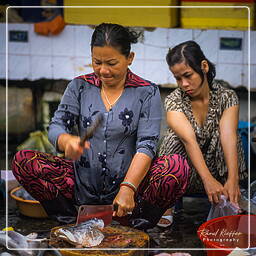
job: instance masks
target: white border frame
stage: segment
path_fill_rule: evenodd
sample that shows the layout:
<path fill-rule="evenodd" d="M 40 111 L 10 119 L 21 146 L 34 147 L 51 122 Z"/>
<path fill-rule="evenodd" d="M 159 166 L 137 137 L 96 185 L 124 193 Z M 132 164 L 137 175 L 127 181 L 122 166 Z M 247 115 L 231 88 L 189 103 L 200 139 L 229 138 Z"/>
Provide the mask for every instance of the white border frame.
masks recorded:
<path fill-rule="evenodd" d="M 159 8 L 167 9 L 178 8 L 176 9 L 186 8 L 246 8 L 248 11 L 248 89 L 248 123 L 250 119 L 250 91 L 251 87 L 250 80 L 251 80 L 250 73 L 250 8 L 247 6 L 49 6 L 9 6 L 6 10 L 6 170 L 8 170 L 8 43 L 9 39 L 8 26 L 8 10 L 12 8 Z M 29 250 L 73 250 L 100 250 L 111 251 L 115 250 L 120 251 L 139 250 L 146 251 L 154 250 L 161 251 L 175 251 L 179 250 L 190 251 L 204 251 L 208 250 L 213 251 L 223 251 L 223 249 L 199 248 L 81 248 L 58 248 L 54 249 L 48 248 L 29 248 Z M 248 127 L 248 186 L 249 202 L 248 206 L 250 210 L 250 127 Z M 6 233 L 6 248 L 9 250 L 15 250 L 13 251 L 21 250 L 28 251 L 28 248 L 9 248 L 7 243 L 8 237 L 8 230 Z M 6 227 L 8 227 L 8 193 L 6 193 L 7 196 L 6 201 Z M 249 235 L 250 233 L 250 224 L 249 226 L 250 219 L 249 215 L 248 230 Z M 6 182 L 6 191 L 8 192 L 8 182 Z M 225 248 L 228 250 L 234 250 L 234 248 Z M 247 244 L 250 245 L 250 236 Z M 8 180 L 7 177 L 7 171 L 6 174 L 6 180 Z M 249 249 L 250 247 L 245 248 L 240 249 Z"/>

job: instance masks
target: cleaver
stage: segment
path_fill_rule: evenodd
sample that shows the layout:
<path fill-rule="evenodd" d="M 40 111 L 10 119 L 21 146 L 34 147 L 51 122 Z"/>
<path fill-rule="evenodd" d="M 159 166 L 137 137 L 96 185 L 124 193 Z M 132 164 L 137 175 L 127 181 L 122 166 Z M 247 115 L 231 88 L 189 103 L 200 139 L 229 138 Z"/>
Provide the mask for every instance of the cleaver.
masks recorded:
<path fill-rule="evenodd" d="M 77 226 L 80 223 L 91 219 L 94 218 L 102 219 L 104 222 L 104 226 L 105 226 L 109 225 L 112 221 L 112 218 L 113 212 L 117 210 L 117 207 L 118 206 L 110 204 L 112 205 L 83 205 L 79 206 L 77 218 L 76 223 Z"/>

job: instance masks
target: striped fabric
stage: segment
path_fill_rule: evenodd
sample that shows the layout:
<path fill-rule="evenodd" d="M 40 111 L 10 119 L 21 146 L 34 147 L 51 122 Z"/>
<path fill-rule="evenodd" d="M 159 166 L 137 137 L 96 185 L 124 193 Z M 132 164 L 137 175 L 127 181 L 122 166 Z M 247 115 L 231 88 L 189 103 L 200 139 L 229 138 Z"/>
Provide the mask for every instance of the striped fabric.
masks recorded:
<path fill-rule="evenodd" d="M 27 150 L 23 150 L 16 153 L 12 163 L 12 167 L 13 173 L 17 180 L 36 200 L 40 201 L 51 200 L 57 197 L 58 193 L 60 193 L 65 197 L 69 199 L 73 198 L 74 190 L 74 180 L 73 161 L 68 160 L 55 156 L 46 153 L 42 153 L 37 151 Z"/>
<path fill-rule="evenodd" d="M 130 69 L 128 69 L 125 83 L 125 87 L 135 87 L 148 86 L 152 85 L 152 82 L 150 82 L 141 78 L 137 75 L 131 72 Z M 89 73 L 91 74 L 82 75 L 75 78 L 78 79 L 83 79 L 89 83 L 99 87 L 101 86 L 101 80 L 97 77 L 95 73 Z"/>
<path fill-rule="evenodd" d="M 16 153 L 12 163 L 12 168 L 14 175 L 18 181 L 36 200 L 40 201 L 51 200 L 57 197 L 58 193 L 69 199 L 74 198 L 74 169 L 72 161 L 48 154 L 30 150 L 23 150 Z M 139 187 L 137 196 L 138 196 L 154 205 L 166 209 L 175 203 L 184 193 L 188 184 L 189 176 L 189 167 L 185 158 L 179 155 L 160 156 L 154 160 L 148 173 Z"/>

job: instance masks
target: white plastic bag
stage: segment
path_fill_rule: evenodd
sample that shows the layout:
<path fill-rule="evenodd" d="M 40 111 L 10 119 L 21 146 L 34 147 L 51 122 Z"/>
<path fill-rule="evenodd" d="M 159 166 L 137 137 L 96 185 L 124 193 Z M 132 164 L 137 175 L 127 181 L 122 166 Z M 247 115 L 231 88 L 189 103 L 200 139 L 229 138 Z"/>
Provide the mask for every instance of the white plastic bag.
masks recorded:
<path fill-rule="evenodd" d="M 211 208 L 208 215 L 207 220 L 208 222 L 208 220 L 224 216 L 236 215 L 240 212 L 240 208 L 234 204 L 229 201 L 224 195 L 221 195 L 221 198 L 218 204 L 212 204 Z"/>

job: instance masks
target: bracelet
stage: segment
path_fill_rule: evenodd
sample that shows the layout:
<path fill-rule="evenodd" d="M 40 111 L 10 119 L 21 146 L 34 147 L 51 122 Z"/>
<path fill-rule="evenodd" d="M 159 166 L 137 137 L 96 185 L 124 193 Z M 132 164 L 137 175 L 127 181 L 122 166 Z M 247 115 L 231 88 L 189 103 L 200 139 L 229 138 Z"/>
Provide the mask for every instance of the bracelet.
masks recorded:
<path fill-rule="evenodd" d="M 123 181 L 120 185 L 120 188 L 122 186 L 126 186 L 130 188 L 134 191 L 135 194 L 137 190 L 137 189 L 135 185 L 132 183 L 127 181 Z"/>

